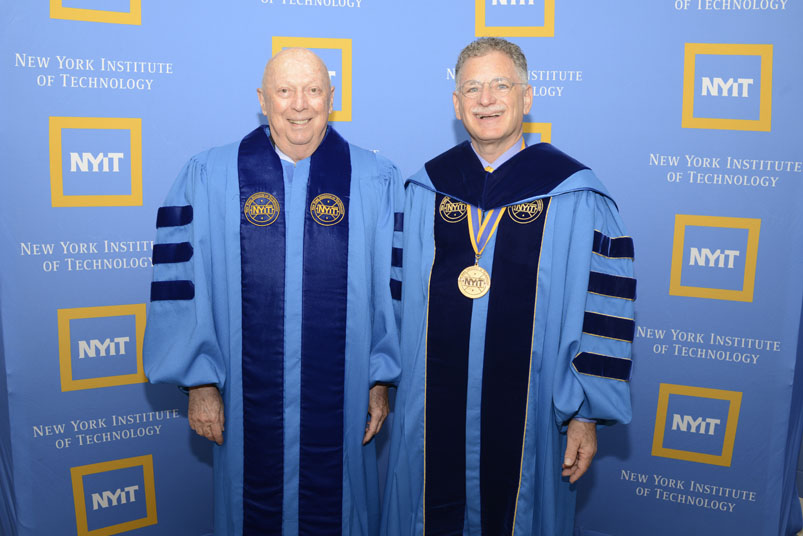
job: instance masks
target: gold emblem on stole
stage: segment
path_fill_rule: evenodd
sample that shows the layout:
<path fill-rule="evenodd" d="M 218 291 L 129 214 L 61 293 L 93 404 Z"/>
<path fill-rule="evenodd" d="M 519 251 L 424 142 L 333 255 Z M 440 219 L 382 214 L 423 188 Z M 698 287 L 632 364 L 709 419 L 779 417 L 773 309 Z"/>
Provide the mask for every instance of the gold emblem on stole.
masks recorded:
<path fill-rule="evenodd" d="M 344 205 L 337 195 L 325 193 L 317 196 L 312 202 L 310 206 L 310 214 L 315 222 L 323 226 L 331 226 L 337 224 L 344 218 L 345 212 Z"/>
<path fill-rule="evenodd" d="M 279 204 L 276 198 L 269 193 L 263 192 L 257 192 L 249 197 L 244 206 L 244 213 L 247 220 L 254 225 L 259 226 L 268 226 L 275 222 L 278 217 L 280 210 Z"/>
<path fill-rule="evenodd" d="M 459 201 L 455 201 L 450 198 L 445 196 L 439 206 L 439 211 L 443 220 L 449 223 L 456 223 L 461 221 L 467 217 L 467 205 L 463 202 Z"/>
<path fill-rule="evenodd" d="M 532 201 L 513 205 L 508 207 L 507 210 L 512 220 L 520 224 L 525 224 L 534 221 L 539 217 L 543 210 L 543 201 L 539 199 Z"/>

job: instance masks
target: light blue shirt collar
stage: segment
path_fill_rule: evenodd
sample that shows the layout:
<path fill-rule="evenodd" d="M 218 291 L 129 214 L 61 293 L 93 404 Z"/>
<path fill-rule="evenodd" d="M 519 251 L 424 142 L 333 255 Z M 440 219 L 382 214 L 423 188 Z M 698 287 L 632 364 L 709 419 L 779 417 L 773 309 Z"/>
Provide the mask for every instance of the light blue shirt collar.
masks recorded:
<path fill-rule="evenodd" d="M 479 154 L 471 143 L 471 147 L 481 162 L 484 168 L 490 167 L 494 169 L 497 169 L 521 150 L 522 146 L 523 137 L 520 137 L 512 146 L 498 157 L 494 162 L 490 163 L 483 158 Z"/>
<path fill-rule="evenodd" d="M 294 165 L 297 163 L 291 158 L 280 150 L 278 146 L 274 143 L 274 148 L 276 152 L 280 159 L 281 160 L 286 161 Z"/>
<path fill-rule="evenodd" d="M 294 160 L 280 150 L 273 140 L 270 135 L 269 130 L 267 125 L 263 125 L 264 131 L 275 151 L 281 160 L 288 162 L 294 165 L 296 164 Z"/>

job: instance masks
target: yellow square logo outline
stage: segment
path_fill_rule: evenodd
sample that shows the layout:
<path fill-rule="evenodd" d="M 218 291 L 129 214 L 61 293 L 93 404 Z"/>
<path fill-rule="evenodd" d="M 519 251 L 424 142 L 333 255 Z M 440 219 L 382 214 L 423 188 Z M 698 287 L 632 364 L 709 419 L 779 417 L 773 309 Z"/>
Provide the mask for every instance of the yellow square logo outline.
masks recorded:
<path fill-rule="evenodd" d="M 148 526 L 157 524 L 154 471 L 152 455 L 140 456 L 74 467 L 70 468 L 76 518 L 77 536 L 109 536 Z M 87 475 L 134 467 L 142 466 L 144 481 L 146 505 L 146 517 L 92 530 L 88 530 L 87 514 L 84 493 L 83 477 Z"/>
<path fill-rule="evenodd" d="M 706 43 L 686 43 L 684 57 L 683 99 L 681 128 L 695 128 L 771 132 L 772 80 L 773 44 L 728 44 Z M 759 100 L 759 119 L 738 119 L 694 117 L 695 75 L 696 55 L 718 55 L 759 56 L 761 60 L 760 74 L 761 92 Z"/>
<path fill-rule="evenodd" d="M 757 258 L 761 219 L 751 218 L 688 215 L 676 214 L 675 221 L 669 294 L 676 296 L 694 297 L 732 301 L 753 302 L 754 293 Z M 745 266 L 742 290 L 720 289 L 704 287 L 684 286 L 681 282 L 684 252 L 685 230 L 687 226 L 744 229 L 748 230 L 748 237 L 745 255 Z"/>
<path fill-rule="evenodd" d="M 143 206 L 142 146 L 142 127 L 140 118 L 105 118 L 83 117 L 60 117 L 50 116 L 49 122 L 50 167 L 51 173 L 51 203 L 53 207 L 102 207 L 125 206 Z M 62 129 L 83 129 L 130 130 L 131 193 L 119 195 L 64 195 L 62 160 Z"/>
<path fill-rule="evenodd" d="M 742 397 L 741 392 L 681 385 L 660 383 L 652 450 L 651 454 L 655 456 L 682 460 L 727 467 L 731 465 L 734 446 Z M 722 400 L 730 402 L 721 455 L 708 454 L 668 448 L 663 447 L 664 433 L 668 411 L 669 395 L 677 395 Z"/>
<path fill-rule="evenodd" d="M 334 110 L 327 119 L 331 122 L 352 122 L 352 74 L 353 70 L 352 49 L 352 38 L 325 38 L 272 36 L 272 55 L 285 48 L 297 47 L 302 48 L 335 49 L 341 50 L 342 58 L 341 67 L 343 83 L 341 89 L 341 110 Z"/>
<path fill-rule="evenodd" d="M 146 303 L 137 304 L 75 308 L 57 310 L 60 374 L 62 392 L 144 383 L 148 381 L 144 373 L 143 360 L 143 349 L 146 315 Z M 74 380 L 72 374 L 70 320 L 77 319 L 99 318 L 131 315 L 135 316 L 135 326 L 137 350 L 136 360 L 138 372 L 129 374 Z"/>
<path fill-rule="evenodd" d="M 544 11 L 544 26 L 486 26 L 486 9 L 485 0 L 475 0 L 475 36 L 480 37 L 554 37 L 555 5 L 555 0 L 545 0 Z"/>
<path fill-rule="evenodd" d="M 63 0 L 50 0 L 50 18 L 57 19 L 120 24 L 135 25 L 141 25 L 141 16 L 142 12 L 141 5 L 142 0 L 129 0 L 129 12 L 123 12 L 92 9 L 65 7 L 63 5 Z"/>
<path fill-rule="evenodd" d="M 522 127 L 523 134 L 540 134 L 541 138 L 540 142 L 551 143 L 552 123 L 542 122 L 523 122 Z"/>

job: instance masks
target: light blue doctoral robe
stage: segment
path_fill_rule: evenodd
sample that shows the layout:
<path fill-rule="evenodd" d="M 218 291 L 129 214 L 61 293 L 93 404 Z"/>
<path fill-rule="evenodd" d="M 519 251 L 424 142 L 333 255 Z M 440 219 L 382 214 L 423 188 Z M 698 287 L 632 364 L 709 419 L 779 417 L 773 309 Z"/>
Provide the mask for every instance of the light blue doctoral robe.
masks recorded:
<path fill-rule="evenodd" d="M 391 439 L 390 465 L 383 504 L 382 536 L 457 535 L 567 536 L 573 532 L 574 486 L 560 476 L 568 421 L 577 417 L 605 423 L 630 422 L 629 384 L 635 286 L 632 263 L 632 241 L 626 237 L 616 207 L 594 174 L 545 143 L 524 149 L 492 174 L 486 174 L 467 142 L 433 160 L 406 182 L 402 322 L 402 377 L 398 388 Z M 466 202 L 487 210 L 536 200 L 516 223 L 503 219 L 478 262 L 492 276 L 489 294 L 472 301 L 456 292 L 459 270 L 474 262 L 466 223 L 454 203 Z M 504 317 L 506 302 L 526 293 L 531 304 L 524 310 L 523 329 L 512 327 L 519 317 Z M 543 228 L 506 256 L 501 249 L 508 235 L 539 224 Z M 507 347 L 509 338 L 523 348 L 515 379 L 504 376 L 515 349 Z M 531 289 L 520 289 L 504 269 L 533 277 Z M 535 249 L 536 274 L 524 267 L 528 248 Z M 539 170 L 542 152 L 558 176 Z M 519 426 L 509 427 L 508 418 L 518 412 Z M 507 459 L 506 468 L 498 467 L 495 454 Z M 544 209 L 533 221 L 523 223 L 540 209 Z M 430 174 L 445 175 L 447 180 L 438 180 Z M 464 258 L 448 265 L 456 254 Z M 494 290 L 510 294 L 494 297 Z"/>
<path fill-rule="evenodd" d="M 216 384 L 224 399 L 225 427 L 223 446 L 214 446 L 215 534 L 231 536 L 243 533 L 243 412 L 242 369 L 241 220 L 242 208 L 238 183 L 238 143 L 205 151 L 189 160 L 177 178 L 164 203 L 165 218 L 157 232 L 157 245 L 190 243 L 191 259 L 181 262 L 163 262 L 154 265 L 154 282 L 191 281 L 195 295 L 189 299 L 158 299 L 150 304 L 144 346 L 145 371 L 151 382 L 189 386 Z M 394 231 L 401 219 L 394 216 L 394 207 L 403 195 L 397 169 L 385 158 L 350 144 L 351 181 L 348 208 L 348 251 L 341 252 L 348 260 L 346 314 L 342 464 L 342 534 L 369 536 L 376 534 L 379 521 L 378 486 L 374 441 L 362 447 L 370 388 L 377 382 L 395 383 L 399 379 L 398 332 L 390 286 L 392 246 L 401 246 L 401 232 Z M 305 217 L 311 208 L 306 196 L 312 156 L 293 165 L 282 160 L 284 205 L 280 207 L 286 223 L 284 326 L 283 494 L 280 527 L 265 527 L 265 534 L 299 535 L 299 462 L 302 300 Z M 307 263 L 329 263 L 331 259 L 309 256 Z"/>

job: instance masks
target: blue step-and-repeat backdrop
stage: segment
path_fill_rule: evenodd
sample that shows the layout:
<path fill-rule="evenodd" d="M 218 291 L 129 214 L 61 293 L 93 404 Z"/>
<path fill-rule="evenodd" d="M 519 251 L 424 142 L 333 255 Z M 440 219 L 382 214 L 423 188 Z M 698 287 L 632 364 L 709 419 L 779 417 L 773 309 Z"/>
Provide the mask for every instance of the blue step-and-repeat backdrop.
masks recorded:
<path fill-rule="evenodd" d="M 3 535 L 199 535 L 211 533 L 211 446 L 188 430 L 185 396 L 173 387 L 148 385 L 141 366 L 156 210 L 185 160 L 205 148 L 238 140 L 262 121 L 256 94 L 265 62 L 275 50 L 291 45 L 313 48 L 326 62 L 337 90 L 333 125 L 350 140 L 396 161 L 405 176 L 466 136 L 453 111 L 454 65 L 459 50 L 477 36 L 502 35 L 520 44 L 527 56 L 536 105 L 524 124 L 528 143 L 548 140 L 596 170 L 613 194 L 636 244 L 638 289 L 632 425 L 602 429 L 596 463 L 579 485 L 577 531 L 584 536 L 709 534 L 788 535 L 800 528 L 794 479 L 801 433 L 801 368 L 797 366 L 803 297 L 803 103 L 801 0 L 405 0 L 241 0 L 237 2 L 118 0 L 3 1 L 0 18 L 0 156 L 5 164 L 0 185 L 0 527 Z"/>

